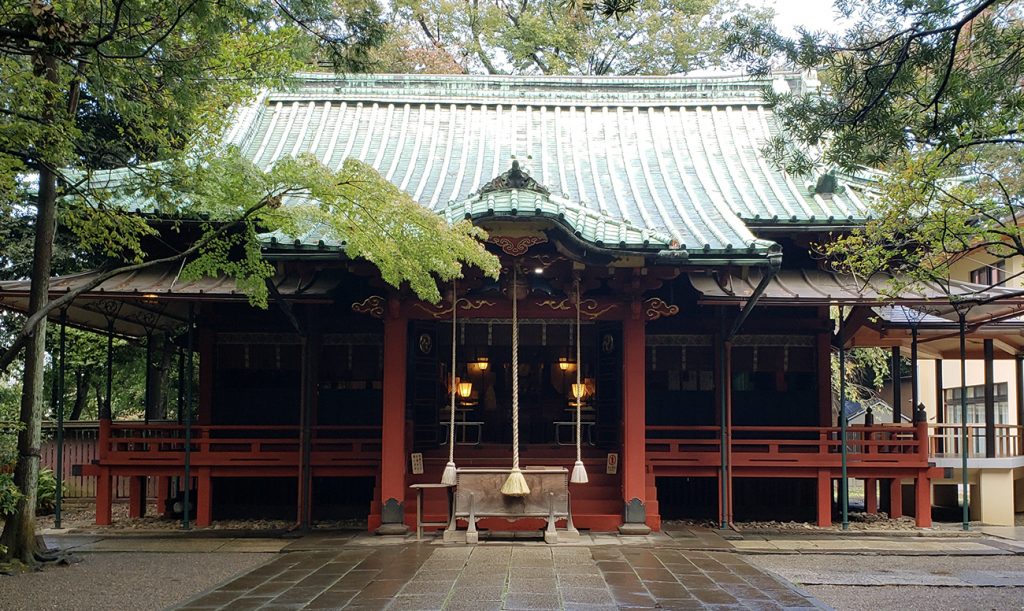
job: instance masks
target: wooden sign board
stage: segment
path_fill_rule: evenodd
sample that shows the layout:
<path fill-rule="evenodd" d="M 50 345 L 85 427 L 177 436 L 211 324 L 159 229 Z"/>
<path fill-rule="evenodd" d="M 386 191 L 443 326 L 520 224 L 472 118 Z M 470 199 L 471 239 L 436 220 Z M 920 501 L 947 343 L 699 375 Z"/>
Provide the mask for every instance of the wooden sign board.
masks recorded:
<path fill-rule="evenodd" d="M 417 475 L 422 475 L 424 471 L 423 462 L 423 453 L 411 453 L 411 466 L 412 474 Z"/>
<path fill-rule="evenodd" d="M 606 474 L 612 475 L 617 474 L 618 465 L 619 461 L 619 457 L 618 453 L 610 453 L 607 455 L 606 470 Z"/>

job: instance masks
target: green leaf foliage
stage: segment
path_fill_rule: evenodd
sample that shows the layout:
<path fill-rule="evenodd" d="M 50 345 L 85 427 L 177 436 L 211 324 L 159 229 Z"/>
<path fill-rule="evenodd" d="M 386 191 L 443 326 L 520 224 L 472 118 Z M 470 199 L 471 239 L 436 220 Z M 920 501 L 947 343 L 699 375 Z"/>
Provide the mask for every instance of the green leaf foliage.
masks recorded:
<path fill-rule="evenodd" d="M 740 16 L 729 25 L 729 44 L 733 57 L 760 74 L 778 65 L 818 70 L 822 85 L 819 91 L 767 91 L 784 130 L 764 148 L 777 164 L 797 173 L 820 172 L 836 166 L 858 174 L 865 165 L 884 169 L 888 174 L 875 177 L 872 219 L 862 231 L 838 238 L 822 248 L 838 267 L 865 276 L 881 270 L 900 272 L 904 280 L 890 288 L 896 293 L 908 283 L 947 280 L 952 264 L 980 250 L 999 259 L 1024 254 L 1020 220 L 1022 202 L 1021 163 L 1024 159 L 1024 6 L 1015 0 L 883 0 L 867 3 L 838 0 L 835 9 L 847 27 L 833 32 L 800 31 L 793 39 L 779 35 L 771 25 Z"/>

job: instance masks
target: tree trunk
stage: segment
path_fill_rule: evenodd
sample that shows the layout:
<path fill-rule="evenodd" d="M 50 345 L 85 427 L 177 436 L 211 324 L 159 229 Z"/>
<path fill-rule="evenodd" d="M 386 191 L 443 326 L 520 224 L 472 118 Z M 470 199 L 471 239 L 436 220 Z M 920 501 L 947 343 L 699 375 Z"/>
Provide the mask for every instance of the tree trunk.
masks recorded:
<path fill-rule="evenodd" d="M 85 371 L 80 370 L 75 372 L 75 401 L 71 412 L 69 416 L 69 420 L 76 421 L 80 419 L 88 400 L 89 382 L 89 377 Z"/>
<path fill-rule="evenodd" d="M 18 502 L 14 513 L 6 519 L 0 541 L 0 545 L 7 547 L 6 558 L 33 565 L 39 549 L 35 535 L 35 513 L 40 456 L 42 418 L 43 414 L 46 325 L 45 318 L 37 327 L 25 346 L 24 369 L 20 415 L 23 426 L 18 438 L 18 455 L 13 481 L 23 496 Z M 39 169 L 37 208 L 29 303 L 27 315 L 31 316 L 47 304 L 56 222 L 57 175 L 43 162 Z M 58 81 L 56 58 L 44 51 L 38 59 L 36 73 L 54 84 Z M 53 118 L 53 106 L 43 111 L 45 123 Z M 56 103 L 52 98 L 47 102 Z"/>

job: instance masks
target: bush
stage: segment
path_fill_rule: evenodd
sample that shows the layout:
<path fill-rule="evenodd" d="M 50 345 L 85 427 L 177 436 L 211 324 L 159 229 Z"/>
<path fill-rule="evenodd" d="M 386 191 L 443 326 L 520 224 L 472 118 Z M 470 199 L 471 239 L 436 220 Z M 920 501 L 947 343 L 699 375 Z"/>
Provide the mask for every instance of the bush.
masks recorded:
<path fill-rule="evenodd" d="M 52 469 L 44 468 L 40 470 L 37 487 L 37 500 L 36 511 L 37 515 L 47 515 L 54 512 L 56 500 L 56 478 Z M 22 495 L 14 483 L 12 473 L 0 473 L 0 517 L 12 515 Z"/>
<path fill-rule="evenodd" d="M 0 517 L 8 516 L 14 513 L 18 502 L 22 496 L 20 492 L 13 482 L 13 474 L 9 473 L 0 473 Z"/>

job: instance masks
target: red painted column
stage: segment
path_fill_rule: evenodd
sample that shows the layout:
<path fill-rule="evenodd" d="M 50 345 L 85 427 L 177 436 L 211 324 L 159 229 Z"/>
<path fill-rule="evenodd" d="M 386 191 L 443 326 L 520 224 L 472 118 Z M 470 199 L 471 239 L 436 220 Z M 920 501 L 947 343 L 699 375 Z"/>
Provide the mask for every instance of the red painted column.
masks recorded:
<path fill-rule="evenodd" d="M 392 297 L 389 301 L 384 323 L 383 378 L 382 448 L 380 479 L 381 501 L 381 525 L 377 530 L 377 534 L 404 534 L 409 531 L 404 522 L 404 503 L 406 488 L 405 418 L 408 320 L 400 314 L 400 303 Z"/>
<path fill-rule="evenodd" d="M 105 467 L 101 467 L 97 476 L 96 495 L 96 514 L 95 523 L 98 525 L 110 525 L 112 521 L 112 504 L 113 498 L 112 479 L 109 468 Z"/>
<path fill-rule="evenodd" d="M 865 511 L 869 514 L 878 514 L 878 508 L 877 479 L 871 478 L 867 478 L 864 480 L 865 498 Z"/>
<path fill-rule="evenodd" d="M 97 476 L 96 495 L 96 511 L 95 524 L 100 525 L 110 525 L 112 520 L 112 482 L 109 468 L 104 466 L 109 453 L 111 429 L 111 418 L 101 418 L 99 422 L 98 439 L 98 457 L 101 467 Z"/>
<path fill-rule="evenodd" d="M 819 527 L 827 527 L 831 526 L 832 520 L 832 484 L 829 469 L 819 469 L 817 476 L 817 511 L 818 517 L 817 521 Z"/>
<path fill-rule="evenodd" d="M 212 424 L 213 406 L 213 386 L 215 363 L 216 338 L 212 330 L 201 328 L 198 334 L 199 376 L 198 409 L 197 418 L 194 423 L 204 427 Z"/>
<path fill-rule="evenodd" d="M 146 494 L 147 478 L 144 476 L 133 476 L 129 478 L 129 518 L 141 518 L 145 516 L 146 502 Z"/>
<path fill-rule="evenodd" d="M 902 480 L 899 478 L 894 478 L 890 480 L 890 518 L 899 518 L 903 516 L 902 501 Z"/>
<path fill-rule="evenodd" d="M 206 527 L 210 526 L 212 519 L 212 484 L 211 469 L 207 467 L 198 468 L 195 504 L 196 503 L 195 525 L 198 527 Z"/>
<path fill-rule="evenodd" d="M 930 528 L 932 525 L 932 519 L 931 510 L 932 506 L 930 478 L 925 475 L 925 471 L 922 470 L 918 472 L 915 483 L 915 518 L 916 526 L 922 528 Z"/>
<path fill-rule="evenodd" d="M 645 359 L 645 321 L 637 301 L 632 309 L 632 315 L 623 322 L 623 413 L 622 486 L 624 506 L 624 519 L 619 531 L 623 534 L 648 534 L 650 530 L 646 523 L 646 457 L 645 452 L 646 438 Z"/>

